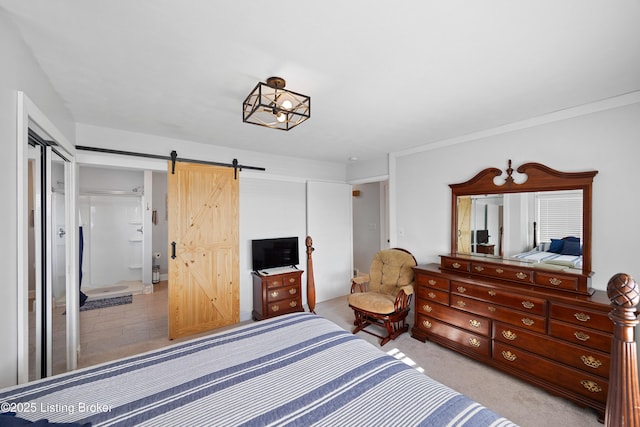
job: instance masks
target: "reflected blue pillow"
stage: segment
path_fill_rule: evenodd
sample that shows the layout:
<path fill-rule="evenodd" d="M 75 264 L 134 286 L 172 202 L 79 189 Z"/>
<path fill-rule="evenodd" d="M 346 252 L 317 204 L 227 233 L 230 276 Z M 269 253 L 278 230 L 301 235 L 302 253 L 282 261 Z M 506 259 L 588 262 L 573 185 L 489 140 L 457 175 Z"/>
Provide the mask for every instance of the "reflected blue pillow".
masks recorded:
<path fill-rule="evenodd" d="M 568 237 L 564 239 L 564 244 L 560 253 L 564 255 L 580 256 L 582 254 L 582 250 L 579 238 L 573 237 Z"/>
<path fill-rule="evenodd" d="M 558 254 L 562 252 L 563 247 L 565 243 L 565 241 L 561 239 L 555 239 L 551 238 L 551 243 L 548 250 L 549 252 L 558 253 Z"/>

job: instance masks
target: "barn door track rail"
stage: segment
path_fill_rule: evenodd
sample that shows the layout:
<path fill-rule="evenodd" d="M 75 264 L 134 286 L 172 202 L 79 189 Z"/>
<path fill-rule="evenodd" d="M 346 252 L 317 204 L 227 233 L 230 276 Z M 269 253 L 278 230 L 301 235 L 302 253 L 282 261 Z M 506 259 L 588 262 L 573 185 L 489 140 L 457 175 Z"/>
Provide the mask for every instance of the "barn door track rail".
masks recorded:
<path fill-rule="evenodd" d="M 169 156 L 133 152 L 129 151 L 117 150 L 103 148 L 84 146 L 75 146 L 77 150 L 89 151 L 102 153 L 123 155 L 148 158 L 164 160 L 169 160 L 172 162 L 171 173 L 175 174 L 175 162 L 183 162 L 228 167 L 232 167 L 234 170 L 234 179 L 237 179 L 237 173 L 244 169 L 264 171 L 267 169 L 261 167 L 251 166 L 239 164 L 238 160 L 234 158 L 232 163 L 226 163 L 202 160 L 179 158 L 177 153 L 175 150 L 171 152 Z"/>

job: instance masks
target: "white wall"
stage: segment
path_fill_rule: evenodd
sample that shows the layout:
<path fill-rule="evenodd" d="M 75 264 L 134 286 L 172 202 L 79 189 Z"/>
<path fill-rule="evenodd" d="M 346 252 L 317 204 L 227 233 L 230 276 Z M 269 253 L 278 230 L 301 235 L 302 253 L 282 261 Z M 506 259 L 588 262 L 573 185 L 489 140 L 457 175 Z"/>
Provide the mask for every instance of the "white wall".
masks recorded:
<path fill-rule="evenodd" d="M 398 244 L 412 251 L 420 263 L 439 262 L 439 255 L 450 252 L 450 183 L 464 182 L 486 167 L 506 168 L 508 159 L 512 159 L 514 168 L 526 162 L 538 162 L 561 171 L 598 170 L 593 187 L 593 235 L 592 256 L 594 275 L 593 288 L 604 290 L 610 277 L 615 273 L 624 272 L 640 279 L 640 256 L 637 248 L 640 241 L 640 199 L 639 195 L 640 173 L 637 166 L 640 156 L 640 102 L 555 121 L 541 121 L 538 125 L 482 137 L 451 145 L 441 144 L 439 149 L 395 154 L 396 206 L 397 229 L 404 228 L 405 236 L 398 236 Z"/>
<path fill-rule="evenodd" d="M 262 238 L 298 236 L 300 244 L 300 269 L 306 270 L 305 238 L 306 234 L 306 184 L 308 180 L 320 180 L 328 182 L 345 182 L 346 166 L 342 164 L 304 160 L 245 151 L 175 139 L 82 124 L 77 124 L 77 145 L 115 149 L 168 156 L 172 150 L 177 150 L 179 158 L 208 160 L 229 163 L 236 157 L 240 164 L 265 168 L 265 171 L 244 170 L 240 172 L 240 317 L 242 321 L 250 319 L 252 309 L 251 240 Z M 77 157 L 79 163 L 90 162 L 94 164 L 101 161 L 105 164 L 145 168 L 158 171 L 167 169 L 167 162 L 163 160 L 141 160 L 129 157 L 104 155 L 79 151 Z M 331 266 L 313 265 L 322 278 L 322 269 L 326 269 L 325 275 L 332 275 Z M 303 301 L 306 301 L 306 286 L 303 286 Z M 318 293 L 317 302 L 322 301 L 323 295 Z M 301 280 L 306 284 L 306 271 Z M 348 282 L 343 289 L 348 293 Z M 154 241 L 154 248 L 160 242 Z M 331 205 L 331 201 L 327 201 L 325 205 Z"/>
<path fill-rule="evenodd" d="M 4 65 L 0 68 L 0 143 L 5 161 L 0 169 L 0 198 L 9 205 L 0 211 L 0 233 L 3 237 L 3 246 L 7 248 L 0 259 L 0 269 L 3 273 L 3 279 L 0 285 L 0 324 L 4 326 L 0 342 L 0 386 L 15 384 L 17 380 L 17 362 L 16 358 L 17 346 L 17 229 L 16 207 L 17 199 L 17 154 L 16 145 L 17 91 L 23 91 L 48 117 L 70 142 L 75 140 L 73 118 L 22 40 L 17 30 L 4 11 L 0 8 L 0 56 Z"/>
<path fill-rule="evenodd" d="M 264 179 L 246 177 L 241 173 L 240 190 L 240 299 L 240 320 L 250 319 L 253 306 L 253 301 L 251 253 L 251 240 L 256 239 L 298 236 L 300 262 L 298 266 L 301 270 L 305 270 L 302 277 L 302 301 L 306 304 L 306 248 L 305 243 L 306 233 L 305 182 L 301 182 Z"/>

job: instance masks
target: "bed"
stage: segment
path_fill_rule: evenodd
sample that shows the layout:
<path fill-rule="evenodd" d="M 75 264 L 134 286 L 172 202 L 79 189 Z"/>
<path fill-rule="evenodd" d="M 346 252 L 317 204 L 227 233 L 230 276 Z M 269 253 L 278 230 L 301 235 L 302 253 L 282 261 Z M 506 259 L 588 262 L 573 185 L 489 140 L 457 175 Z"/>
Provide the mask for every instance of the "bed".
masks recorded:
<path fill-rule="evenodd" d="M 227 331 L 177 344 L 147 353 L 0 390 L 0 421 L 47 419 L 51 422 L 103 425 L 348 425 L 510 426 L 514 424 L 469 398 L 441 384 L 327 320 L 312 313 L 293 313 L 258 322 L 246 324 Z"/>
<path fill-rule="evenodd" d="M 542 243 L 538 245 L 532 250 L 514 255 L 513 258 L 535 263 L 539 263 L 548 268 L 558 267 L 558 269 L 567 268 L 573 268 L 582 269 L 582 248 L 580 244 L 580 239 L 576 237 L 565 237 L 561 239 L 553 239 L 549 242 Z"/>

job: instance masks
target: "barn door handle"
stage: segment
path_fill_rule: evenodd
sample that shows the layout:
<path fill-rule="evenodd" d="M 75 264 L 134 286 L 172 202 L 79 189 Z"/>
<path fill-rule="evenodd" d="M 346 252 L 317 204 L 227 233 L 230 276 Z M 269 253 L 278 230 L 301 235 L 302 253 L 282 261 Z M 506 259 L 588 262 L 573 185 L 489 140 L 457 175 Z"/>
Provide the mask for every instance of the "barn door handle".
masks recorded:
<path fill-rule="evenodd" d="M 172 251 L 171 254 L 171 258 L 174 259 L 176 258 L 176 244 L 175 242 L 171 242 Z"/>

